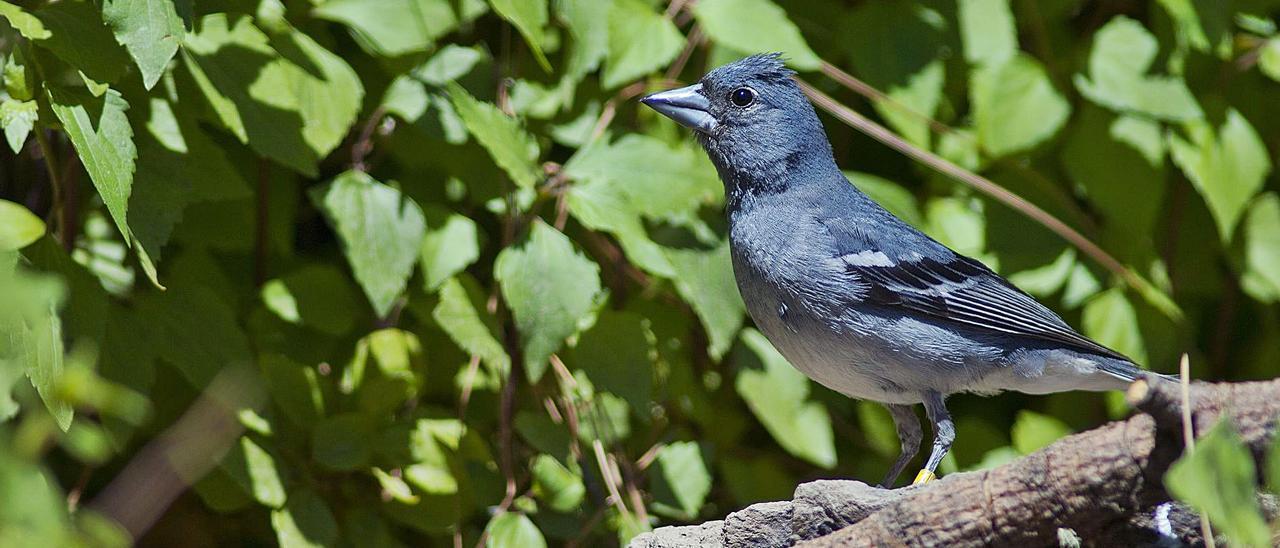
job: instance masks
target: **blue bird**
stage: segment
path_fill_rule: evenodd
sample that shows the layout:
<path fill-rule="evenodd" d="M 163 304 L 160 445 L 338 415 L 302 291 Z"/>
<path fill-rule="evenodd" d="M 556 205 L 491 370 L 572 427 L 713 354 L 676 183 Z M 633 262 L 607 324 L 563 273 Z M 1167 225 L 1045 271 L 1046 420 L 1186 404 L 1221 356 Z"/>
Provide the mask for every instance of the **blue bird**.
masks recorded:
<path fill-rule="evenodd" d="M 892 414 L 902 451 L 880 485 L 890 487 L 919 450 L 923 432 L 912 406 L 922 402 L 934 432 L 932 451 L 914 483 L 928 482 L 955 439 L 954 424 L 944 404 L 947 395 L 964 392 L 987 395 L 1010 390 L 1036 395 L 1071 390 L 1122 390 L 1142 372 L 1130 359 L 1077 333 L 1060 317 L 978 261 L 959 254 L 897 218 L 851 184 L 838 168 L 820 120 L 777 54 L 756 55 L 713 69 L 695 85 L 646 96 L 641 102 L 694 131 L 725 185 L 732 262 L 737 285 L 753 321 L 788 361 L 813 380 L 846 396 L 883 403 Z"/>

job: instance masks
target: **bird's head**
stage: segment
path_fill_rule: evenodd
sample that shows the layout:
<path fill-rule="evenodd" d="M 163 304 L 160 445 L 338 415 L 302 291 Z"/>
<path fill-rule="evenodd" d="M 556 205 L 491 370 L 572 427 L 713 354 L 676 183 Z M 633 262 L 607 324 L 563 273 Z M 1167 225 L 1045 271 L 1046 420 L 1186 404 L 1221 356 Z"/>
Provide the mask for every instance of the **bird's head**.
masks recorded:
<path fill-rule="evenodd" d="M 782 174 L 810 162 L 831 162 L 831 149 L 816 113 L 792 77 L 793 72 L 785 67 L 779 53 L 751 56 L 717 68 L 706 74 L 698 84 L 653 94 L 642 99 L 643 103 L 694 131 L 731 191 L 749 187 L 786 184 Z"/>

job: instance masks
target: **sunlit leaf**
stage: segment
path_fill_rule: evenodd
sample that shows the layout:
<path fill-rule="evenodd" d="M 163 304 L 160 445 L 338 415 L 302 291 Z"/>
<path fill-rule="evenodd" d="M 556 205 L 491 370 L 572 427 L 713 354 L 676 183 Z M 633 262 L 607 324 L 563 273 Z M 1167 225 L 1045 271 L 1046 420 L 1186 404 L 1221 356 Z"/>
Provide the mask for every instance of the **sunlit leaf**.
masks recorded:
<path fill-rule="evenodd" d="M 525 514 L 514 512 L 504 512 L 491 519 L 484 531 L 489 535 L 485 545 L 489 548 L 546 548 L 546 541 L 542 534 L 535 524 Z"/>
<path fill-rule="evenodd" d="M 0 252 L 16 251 L 34 242 L 44 235 L 46 229 L 43 221 L 21 205 L 5 200 L 0 200 Z"/>
<path fill-rule="evenodd" d="M 1259 509 L 1256 494 L 1257 475 L 1252 456 L 1229 421 L 1222 420 L 1196 442 L 1196 448 L 1171 465 L 1164 482 L 1170 493 L 1205 514 L 1216 529 L 1232 540 L 1233 545 L 1250 546 L 1270 546 L 1271 534 L 1267 524 Z"/>
<path fill-rule="evenodd" d="M 532 187 L 538 177 L 538 167 L 536 163 L 538 152 L 537 144 L 515 119 L 507 116 L 492 104 L 476 100 L 461 87 L 455 84 L 448 87 L 453 106 L 469 131 L 519 187 Z"/>
<path fill-rule="evenodd" d="M 277 539 L 281 548 L 315 548 L 334 545 L 338 538 L 338 527 L 331 510 L 322 498 L 311 490 L 299 490 L 289 494 L 287 505 L 282 509 L 271 511 L 271 523 L 275 530 Z"/>
<path fill-rule="evenodd" d="M 965 58 L 968 62 L 975 65 L 998 66 L 1013 58 L 1018 50 L 1017 32 L 1009 0 L 960 0 L 957 4 L 960 29 Z"/>
<path fill-rule="evenodd" d="M 743 322 L 745 310 L 733 275 L 728 242 L 726 241 L 712 250 L 680 249 L 667 249 L 666 254 L 676 274 L 675 285 L 681 296 L 692 305 L 709 337 L 708 352 L 713 358 L 719 359 L 727 352 Z"/>
<path fill-rule="evenodd" d="M 543 34 L 543 27 L 548 23 L 548 13 L 547 0 L 489 0 L 490 4 L 496 14 L 512 23 L 524 38 L 535 58 L 545 71 L 551 72 L 551 66 L 542 50 Z"/>
<path fill-rule="evenodd" d="M 1189 141 L 1170 133 L 1169 142 L 1173 159 L 1205 200 L 1217 224 L 1219 235 L 1223 242 L 1230 242 L 1233 238 L 1234 230 L 1249 201 L 1262 186 L 1272 167 L 1266 147 L 1255 129 L 1238 111 L 1229 108 L 1224 124 L 1215 130 L 1204 122 L 1193 122 L 1186 125 Z"/>
<path fill-rule="evenodd" d="M 674 508 L 688 520 L 696 517 L 711 489 L 712 478 L 703 459 L 702 451 L 696 442 L 687 441 L 670 443 L 660 450 L 654 463 L 655 471 L 653 490 L 656 501 Z"/>
<path fill-rule="evenodd" d="M 331 0 L 317 5 L 311 13 L 316 17 L 349 25 L 363 46 L 377 54 L 390 57 L 426 50 L 441 36 L 449 32 L 457 25 L 458 20 L 448 0 Z"/>
<path fill-rule="evenodd" d="M 553 228 L 539 221 L 534 221 L 527 239 L 521 245 L 504 249 L 494 263 L 494 276 L 499 281 L 503 296 L 511 310 L 522 337 L 525 370 L 529 379 L 536 382 L 547 368 L 547 358 L 561 347 L 565 339 L 579 330 L 582 322 L 595 305 L 600 293 L 599 267 L 574 249 L 569 239 Z"/>
<path fill-rule="evenodd" d="M 176 53 L 185 31 L 184 24 L 175 0 L 106 0 L 102 6 L 102 17 L 107 26 L 111 28 L 118 42 L 124 46 L 141 71 L 145 87 L 149 89 L 155 85 Z"/>
<path fill-rule="evenodd" d="M 743 352 L 737 360 L 741 365 L 736 375 L 735 386 L 737 392 L 776 441 L 789 453 L 820 467 L 829 468 L 835 465 L 836 455 L 830 417 L 822 405 L 809 399 L 809 379 L 795 369 L 779 354 L 762 334 L 749 328 L 742 333 Z"/>
<path fill-rule="evenodd" d="M 614 88 L 630 82 L 665 66 L 675 58 L 684 44 L 684 38 L 672 22 L 642 0 L 617 0 L 608 15 L 608 52 L 601 80 L 605 88 Z"/>
<path fill-rule="evenodd" d="M 1158 44 L 1154 36 L 1138 22 L 1123 16 L 1116 16 L 1096 33 L 1088 64 L 1088 76 L 1077 74 L 1074 80 L 1076 88 L 1086 97 L 1098 104 L 1117 110 L 1130 111 L 1168 120 L 1185 120 L 1201 118 L 1203 114 L 1196 100 L 1180 78 L 1173 76 L 1151 76 L 1148 72 L 1158 52 Z"/>
<path fill-rule="evenodd" d="M 1062 421 L 1054 417 L 1026 410 L 1018 411 L 1018 413 L 1011 431 L 1013 446 L 1018 452 L 1024 455 L 1034 452 L 1071 433 L 1071 429 Z"/>
<path fill-rule="evenodd" d="M 712 40 L 744 53 L 761 53 L 782 52 L 788 64 L 805 71 L 816 70 L 822 62 L 809 47 L 794 24 L 788 19 L 785 10 L 770 0 L 702 0 L 694 5 L 694 14 Z"/>
<path fill-rule="evenodd" d="M 1017 55 L 997 64 L 986 64 L 975 70 L 971 90 L 971 94 L 978 137 L 982 147 L 995 157 L 1028 150 L 1053 136 L 1064 124 L 1070 112 L 1069 104 L 1054 88 L 1042 66 L 1031 56 Z"/>

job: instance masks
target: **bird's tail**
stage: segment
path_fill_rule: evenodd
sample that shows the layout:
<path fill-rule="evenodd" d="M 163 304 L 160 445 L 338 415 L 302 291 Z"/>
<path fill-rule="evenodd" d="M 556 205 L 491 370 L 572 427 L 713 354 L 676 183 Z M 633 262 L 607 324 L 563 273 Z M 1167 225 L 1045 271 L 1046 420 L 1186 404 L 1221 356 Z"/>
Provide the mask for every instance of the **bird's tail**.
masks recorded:
<path fill-rule="evenodd" d="M 1146 373 L 1160 379 L 1171 382 L 1179 382 L 1179 378 L 1175 376 L 1151 372 L 1140 368 L 1132 362 L 1108 357 L 1097 357 L 1096 361 L 1100 370 L 1112 376 L 1127 382 L 1131 382 L 1143 377 Z"/>

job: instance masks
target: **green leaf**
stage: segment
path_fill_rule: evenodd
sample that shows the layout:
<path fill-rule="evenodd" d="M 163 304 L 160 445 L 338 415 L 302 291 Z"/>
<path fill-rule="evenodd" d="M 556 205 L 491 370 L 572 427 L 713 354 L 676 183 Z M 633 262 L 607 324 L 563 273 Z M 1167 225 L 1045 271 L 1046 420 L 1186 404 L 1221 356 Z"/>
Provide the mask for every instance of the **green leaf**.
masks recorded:
<path fill-rule="evenodd" d="M 470 284 L 475 291 L 470 291 L 456 278 L 450 278 L 444 282 L 439 291 L 439 302 L 432 312 L 432 317 L 456 344 L 469 354 L 480 357 L 491 370 L 505 375 L 510 368 L 510 358 L 502 345 L 493 334 L 493 329 L 482 320 L 476 302 L 480 296 L 478 289 L 474 288 L 474 281 Z"/>
<path fill-rule="evenodd" d="M 247 436 L 242 436 L 237 446 L 231 449 L 220 466 L 226 471 L 228 475 L 253 495 L 254 499 L 268 508 L 282 508 L 286 502 L 286 492 L 281 472 L 274 457 L 270 453 Z"/>
<path fill-rule="evenodd" d="M 1137 250 L 1148 248 L 1152 244 L 1146 237 L 1152 234 L 1163 206 L 1163 197 L 1166 189 L 1163 132 L 1157 123 L 1127 115 L 1114 117 L 1100 108 L 1086 107 L 1075 122 L 1062 153 L 1061 162 L 1070 178 L 1085 192 L 1091 204 L 1104 214 L 1108 231 L 1117 235 L 1113 240 L 1132 242 L 1129 248 Z"/>
<path fill-rule="evenodd" d="M 357 75 L 341 58 L 326 50 L 306 35 L 294 30 L 268 36 L 254 26 L 251 17 L 238 17 L 229 21 L 226 14 L 212 14 L 201 18 L 198 33 L 187 33 L 184 43 L 188 70 L 224 127 L 260 154 L 307 175 L 316 175 L 316 162 L 340 143 L 360 110 L 363 88 Z"/>
<path fill-rule="evenodd" d="M 28 377 L 59 427 L 65 432 L 72 424 L 73 408 L 57 395 L 57 385 L 64 372 L 64 357 L 62 323 L 58 313 L 65 299 L 65 286 L 54 276 L 28 274 L 26 269 L 10 270 L 0 269 L 0 293 L 6 304 L 0 311 L 0 373 L 21 371 Z M 8 386 L 4 385 L 1 399 L 8 400 L 0 403 L 0 415 L 8 416 L 17 409 L 8 396 Z M 16 380 L 13 373 L 3 373 L 7 384 Z"/>
<path fill-rule="evenodd" d="M 358 298 L 351 289 L 347 278 L 338 269 L 328 265 L 318 264 L 305 266 L 264 284 L 260 292 L 264 304 L 280 318 L 290 323 L 309 326 L 327 334 L 338 336 L 350 331 L 359 312 Z"/>
<path fill-rule="evenodd" d="M 504 512 L 491 519 L 485 529 L 487 536 L 486 548 L 546 548 L 546 541 L 542 534 L 537 527 L 528 517 L 521 513 L 511 512 Z"/>
<path fill-rule="evenodd" d="M 1113 288 L 1094 297 L 1085 305 L 1082 316 L 1083 333 L 1088 337 L 1129 357 L 1139 364 L 1147 362 L 1147 354 L 1145 344 L 1135 311 L 1122 289 Z"/>
<path fill-rule="evenodd" d="M 334 517 L 325 501 L 311 490 L 303 490 L 290 493 L 287 505 L 282 509 L 271 511 L 271 522 L 281 548 L 315 548 L 335 545 L 338 540 L 338 528 Z"/>
<path fill-rule="evenodd" d="M 655 138 L 632 133 L 610 144 L 598 141 L 592 145 L 582 149 L 566 164 L 565 170 L 574 180 L 603 180 L 626 198 L 636 211 L 654 220 L 679 220 L 693 217 L 702 205 L 718 205 L 723 194 L 723 187 L 713 167 L 702 152 L 693 146 L 672 146 Z"/>
<path fill-rule="evenodd" d="M 658 452 L 651 475 L 653 479 L 653 495 L 657 504 L 672 505 L 678 510 L 682 518 L 691 520 L 697 516 L 711 489 L 712 478 L 704 460 L 698 442 L 684 441 L 667 444 Z"/>
<path fill-rule="evenodd" d="M 18 31 L 22 36 L 31 40 L 44 40 L 49 38 L 52 34 L 44 25 L 40 19 L 18 6 L 4 0 L 0 0 L 0 17 L 4 17 L 14 29 Z"/>
<path fill-rule="evenodd" d="M 988 63 L 975 70 L 970 91 L 978 137 L 982 147 L 995 158 L 1030 149 L 1050 138 L 1064 125 L 1070 113 L 1070 106 L 1055 88 L 1039 62 L 1027 55 L 1017 55 L 998 64 Z"/>
<path fill-rule="evenodd" d="M 128 204 L 133 184 L 137 153 L 133 140 L 133 132 L 125 112 L 130 107 L 120 93 L 110 89 L 103 97 L 93 97 L 82 91 L 63 88 L 53 88 L 48 92 L 52 110 L 61 122 L 84 166 L 116 225 L 128 242 L 133 240 L 127 221 Z"/>
<path fill-rule="evenodd" d="M 20 101 L 10 98 L 0 99 L 0 126 L 4 131 L 6 140 L 14 154 L 19 154 L 38 118 L 38 110 L 36 101 Z"/>
<path fill-rule="evenodd" d="M 1013 447 L 1021 454 L 1027 455 L 1047 446 L 1072 432 L 1069 426 L 1057 418 L 1027 410 L 1023 410 L 1018 413 L 1011 431 L 1011 435 Z"/>
<path fill-rule="evenodd" d="M 282 411 L 284 416 L 300 426 L 310 426 L 324 415 L 324 401 L 319 380 L 314 369 L 295 362 L 283 355 L 268 353 L 260 356 L 258 362 L 263 372 L 267 387 L 276 406 Z"/>
<path fill-rule="evenodd" d="M 435 40 L 453 30 L 458 25 L 458 18 L 447 0 L 330 0 L 315 7 L 311 12 L 312 16 L 348 25 L 359 39 L 361 45 L 375 54 L 386 57 L 393 57 L 428 50 Z"/>
<path fill-rule="evenodd" d="M 444 214 L 428 209 L 427 216 L 428 227 L 422 242 L 419 257 L 425 291 L 435 291 L 446 280 L 460 272 L 478 259 L 480 250 L 477 225 L 470 218 L 454 213 Z"/>
<path fill-rule="evenodd" d="M 1184 44 L 1189 45 L 1193 50 L 1214 54 L 1225 60 L 1230 58 L 1231 46 L 1229 41 L 1231 22 L 1232 4 L 1224 2 L 1207 2 L 1196 0 L 1159 0 L 1159 4 L 1167 11 L 1176 24 L 1180 48 Z"/>
<path fill-rule="evenodd" d="M 869 173 L 851 172 L 845 172 L 845 177 L 859 189 L 869 196 L 890 213 L 916 227 L 923 225 L 923 220 L 920 216 L 920 208 L 911 192 L 899 184 Z"/>
<path fill-rule="evenodd" d="M 612 89 L 633 81 L 665 66 L 674 60 L 684 45 L 685 39 L 673 23 L 642 0 L 617 0 L 608 16 L 608 52 L 601 82 L 606 89 Z"/>
<path fill-rule="evenodd" d="M 567 27 L 572 40 L 571 50 L 565 71 L 567 79 L 576 81 L 597 68 L 608 53 L 609 49 L 609 14 L 612 8 L 612 3 L 595 0 L 562 0 L 555 3 L 557 14 Z"/>
<path fill-rule="evenodd" d="M 174 289 L 137 302 L 141 313 L 157 332 L 155 339 L 160 357 L 174 365 L 193 387 L 204 389 L 218 372 L 229 366 L 250 364 L 252 355 L 248 340 L 238 323 L 233 306 L 207 286 L 193 285 Z"/>
<path fill-rule="evenodd" d="M 409 504 L 415 504 L 420 501 L 420 497 L 414 494 L 411 487 L 400 477 L 386 472 L 379 468 L 375 467 L 370 470 L 381 487 L 384 493 L 397 501 Z"/>
<path fill-rule="evenodd" d="M 1280 299 L 1280 196 L 1273 192 L 1267 192 L 1254 201 L 1244 224 L 1244 242 L 1245 272 L 1241 280 L 1244 290 L 1255 298 L 1265 302 L 1274 302 Z"/>
<path fill-rule="evenodd" d="M 683 299 L 692 305 L 709 337 L 708 352 L 714 359 L 720 359 L 733 343 L 734 336 L 742 325 L 745 311 L 737 289 L 736 281 L 733 275 L 728 241 L 724 241 L 716 248 L 708 251 L 692 249 L 667 249 L 666 254 L 676 274 L 674 282 L 677 290 Z"/>
<path fill-rule="evenodd" d="M 595 389 L 608 392 L 621 397 L 636 411 L 643 415 L 653 400 L 653 381 L 656 355 L 652 354 L 644 317 L 628 312 L 603 311 L 591 328 L 580 336 L 569 357 L 570 364 L 586 373 Z"/>
<path fill-rule="evenodd" d="M 452 84 L 448 87 L 453 106 L 468 130 L 487 151 L 493 159 L 511 178 L 518 186 L 526 188 L 533 187 L 539 176 L 539 169 L 536 162 L 539 154 L 537 143 L 520 125 L 516 119 L 507 116 L 492 104 L 476 100 L 460 86 Z"/>
<path fill-rule="evenodd" d="M 44 235 L 46 228 L 44 222 L 24 207 L 16 203 L 0 199 L 0 252 L 6 252 L 19 250 L 34 242 Z"/>
<path fill-rule="evenodd" d="M 974 65 L 999 66 L 1015 56 L 1018 51 L 1017 30 L 1008 0 L 960 0 L 957 4 L 960 32 L 964 48 L 965 60 Z"/>
<path fill-rule="evenodd" d="M 36 44 L 48 49 L 58 57 L 79 71 L 82 77 L 93 81 L 85 83 L 93 87 L 98 83 L 114 83 L 127 69 L 130 59 L 103 22 L 102 16 L 93 2 L 65 1 L 49 4 L 37 11 L 36 15 L 50 34 L 46 39 L 38 39 Z M 95 91 L 94 96 L 102 94 Z"/>
<path fill-rule="evenodd" d="M 1196 100 L 1180 78 L 1172 76 L 1147 76 L 1148 72 L 1158 52 L 1158 41 L 1138 22 L 1123 16 L 1116 16 L 1096 33 L 1088 64 L 1089 76 L 1076 74 L 1074 84 L 1081 93 L 1095 103 L 1116 110 L 1136 112 L 1160 119 L 1176 121 L 1202 118 L 1203 114 Z"/>
<path fill-rule="evenodd" d="M 1229 421 L 1223 419 L 1196 442 L 1196 448 L 1173 463 L 1165 476 L 1164 483 L 1173 496 L 1205 514 L 1216 529 L 1231 539 L 1233 545 L 1248 546 L 1270 546 L 1270 530 L 1258 506 L 1256 495 L 1257 474 L 1252 456 Z"/>
<path fill-rule="evenodd" d="M 798 29 L 788 18 L 785 11 L 771 0 L 702 0 L 695 4 L 693 10 L 696 18 L 713 41 L 743 53 L 782 52 L 787 62 L 799 70 L 810 71 L 818 69 L 822 62 L 805 42 Z"/>
<path fill-rule="evenodd" d="M 425 218 L 417 204 L 394 188 L 377 182 L 363 172 L 349 170 L 335 178 L 330 184 L 313 189 L 310 194 L 312 200 L 323 212 L 343 243 L 344 254 L 378 317 L 385 317 L 406 287 L 416 261 L 425 232 Z"/>
<path fill-rule="evenodd" d="M 139 68 L 146 88 L 151 89 L 158 81 L 177 51 L 185 31 L 184 24 L 174 0 L 106 0 L 102 6 L 102 18 L 115 35 L 117 41 L 124 46 Z"/>
<path fill-rule="evenodd" d="M 546 454 L 539 454 L 534 459 L 530 469 L 533 480 L 533 491 L 535 495 L 555 511 L 565 513 L 572 512 L 580 507 L 585 496 L 586 490 L 581 477 L 564 466 L 555 458 Z"/>
<path fill-rule="evenodd" d="M 372 428 L 367 418 L 357 413 L 347 413 L 325 418 L 316 423 L 312 431 L 312 459 L 331 470 L 348 471 L 366 467 L 370 458 L 373 435 Z"/>
<path fill-rule="evenodd" d="M 1221 240 L 1226 244 L 1233 239 L 1234 230 L 1249 201 L 1263 185 L 1271 167 L 1268 150 L 1251 124 L 1236 109 L 1228 109 L 1224 123 L 1216 132 L 1205 122 L 1192 122 L 1185 125 L 1190 141 L 1173 134 L 1168 137 L 1172 158 L 1205 200 L 1216 222 Z"/>
<path fill-rule="evenodd" d="M 583 179 L 570 187 L 567 197 L 568 211 L 582 224 L 590 229 L 612 233 L 617 239 L 628 259 L 637 266 L 653 274 L 670 278 L 674 272 L 661 247 L 650 239 L 638 209 L 622 191 L 622 187 L 603 179 Z"/>
<path fill-rule="evenodd" d="M 1280 37 L 1273 37 L 1267 41 L 1260 51 L 1258 62 L 1259 68 L 1263 74 L 1276 81 L 1280 82 Z"/>
<path fill-rule="evenodd" d="M 543 36 L 543 28 L 548 22 L 547 0 L 488 0 L 496 14 L 510 22 L 516 27 L 524 38 L 539 65 L 547 72 L 551 72 L 551 66 L 542 50 Z"/>
<path fill-rule="evenodd" d="M 575 250 L 569 239 L 560 232 L 540 221 L 535 221 L 526 240 L 519 245 L 503 249 L 494 263 L 494 277 L 498 280 L 505 301 L 511 309 L 522 340 L 525 370 L 530 381 L 535 382 L 540 379 L 547 366 L 547 357 L 560 349 L 565 339 L 578 332 L 601 296 L 601 289 L 598 265 Z"/>
<path fill-rule="evenodd" d="M 735 381 L 735 389 L 773 438 L 789 453 L 822 468 L 832 468 L 837 461 L 830 419 L 825 408 L 819 403 L 809 400 L 809 379 L 795 369 L 779 354 L 762 334 L 752 328 L 742 332 L 743 352 L 736 362 L 740 364 Z"/>

